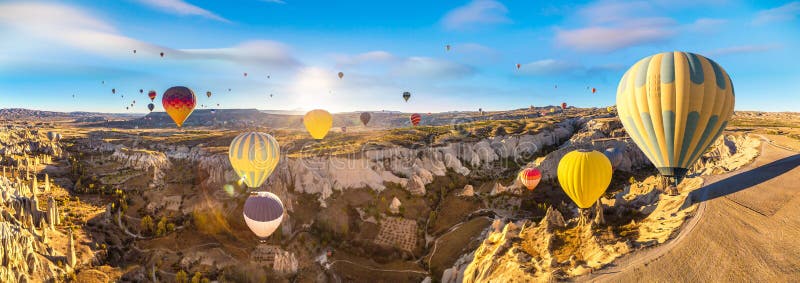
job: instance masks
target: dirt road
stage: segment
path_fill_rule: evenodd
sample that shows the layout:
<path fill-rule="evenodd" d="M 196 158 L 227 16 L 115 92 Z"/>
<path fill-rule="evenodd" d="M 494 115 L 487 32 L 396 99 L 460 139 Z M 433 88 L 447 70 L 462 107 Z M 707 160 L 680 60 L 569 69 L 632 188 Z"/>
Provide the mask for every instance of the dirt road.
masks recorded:
<path fill-rule="evenodd" d="M 750 166 L 745 169 L 727 174 L 707 177 L 705 186 L 690 194 L 691 201 L 700 205 L 696 216 L 690 220 L 676 238 L 662 246 L 632 254 L 617 261 L 614 266 L 600 271 L 584 280 L 602 282 L 787 282 L 800 280 L 800 189 L 800 154 L 777 147 L 768 143 L 764 143 L 761 156 Z"/>

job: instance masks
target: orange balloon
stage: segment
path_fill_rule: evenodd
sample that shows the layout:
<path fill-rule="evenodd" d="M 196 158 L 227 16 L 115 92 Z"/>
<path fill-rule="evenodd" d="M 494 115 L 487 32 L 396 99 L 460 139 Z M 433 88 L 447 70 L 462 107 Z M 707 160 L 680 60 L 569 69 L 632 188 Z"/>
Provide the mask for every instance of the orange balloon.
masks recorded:
<path fill-rule="evenodd" d="M 196 105 L 196 97 L 193 91 L 187 87 L 179 86 L 168 88 L 162 96 L 162 103 L 163 107 L 167 113 L 173 120 L 179 128 L 180 128 L 185 121 L 193 111 Z"/>

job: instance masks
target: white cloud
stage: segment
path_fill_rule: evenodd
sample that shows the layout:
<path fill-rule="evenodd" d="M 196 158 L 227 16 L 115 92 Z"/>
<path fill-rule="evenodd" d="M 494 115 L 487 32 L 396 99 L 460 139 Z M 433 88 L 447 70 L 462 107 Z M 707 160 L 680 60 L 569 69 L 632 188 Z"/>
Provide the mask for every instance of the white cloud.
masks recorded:
<path fill-rule="evenodd" d="M 473 74 L 474 72 L 473 68 L 458 63 L 442 60 L 426 57 L 410 57 L 406 59 L 392 70 L 392 74 L 399 76 L 426 79 L 459 78 L 465 77 Z"/>
<path fill-rule="evenodd" d="M 519 70 L 520 73 L 534 75 L 554 75 L 563 74 L 569 72 L 576 71 L 580 66 L 566 61 L 551 59 L 545 59 L 536 61 L 524 64 L 522 64 Z"/>
<path fill-rule="evenodd" d="M 800 1 L 794 1 L 775 8 L 764 10 L 757 13 L 755 19 L 754 17 L 753 23 L 758 25 L 765 24 L 772 22 L 787 21 L 793 20 L 800 15 Z"/>
<path fill-rule="evenodd" d="M 255 64 L 273 66 L 295 66 L 300 64 L 297 59 L 293 57 L 287 46 L 279 42 L 263 40 L 250 41 L 231 47 L 212 49 L 173 49 L 146 42 L 120 34 L 114 26 L 97 17 L 82 10 L 67 5 L 36 3 L 9 3 L 0 5 L 0 27 L 8 27 L 12 31 L 26 36 L 45 40 L 52 43 L 48 48 L 52 48 L 53 44 L 71 47 L 83 51 L 109 56 L 129 56 L 134 48 L 140 56 L 156 56 L 163 51 L 169 59 L 184 59 L 201 60 L 205 59 L 224 60 L 244 64 Z"/>
<path fill-rule="evenodd" d="M 609 52 L 633 46 L 656 43 L 665 41 L 674 36 L 676 32 L 673 26 L 665 21 L 654 21 L 647 19 L 639 24 L 633 24 L 622 26 L 605 27 L 603 26 L 594 26 L 569 30 L 562 30 L 560 29 L 556 31 L 556 42 L 561 45 L 572 48 L 579 51 L 604 52 Z"/>
<path fill-rule="evenodd" d="M 335 55 L 334 59 L 337 65 L 342 66 L 348 66 L 365 64 L 376 63 L 385 63 L 395 61 L 397 58 L 389 52 L 378 50 L 380 51 L 372 51 L 358 54 L 354 55 Z"/>
<path fill-rule="evenodd" d="M 689 24 L 685 27 L 690 31 L 704 33 L 709 33 L 717 31 L 725 25 L 729 21 L 724 19 L 704 18 L 700 18 Z"/>
<path fill-rule="evenodd" d="M 293 57 L 288 46 L 280 42 L 268 40 L 256 40 L 252 41 L 248 41 L 232 47 L 212 49 L 188 49 L 180 50 L 177 55 L 185 57 L 189 59 L 210 59 L 231 61 L 246 65 L 263 65 L 288 67 L 301 65 L 299 61 Z"/>
<path fill-rule="evenodd" d="M 507 16 L 508 10 L 504 4 L 494 0 L 474 0 L 466 5 L 454 9 L 446 14 L 442 20 L 442 23 L 445 28 L 451 30 L 468 29 L 478 27 L 484 25 L 489 25 L 512 22 Z"/>
<path fill-rule="evenodd" d="M 230 22 L 227 20 L 214 13 L 204 9 L 181 0 L 137 0 L 142 4 L 170 13 L 181 15 L 189 15 L 200 16 L 211 19 L 226 22 Z"/>
<path fill-rule="evenodd" d="M 777 44 L 764 44 L 762 45 L 746 45 L 734 46 L 722 48 L 715 49 L 707 52 L 708 56 L 718 56 L 734 54 L 755 53 L 760 52 L 764 52 L 782 48 L 782 46 Z"/>

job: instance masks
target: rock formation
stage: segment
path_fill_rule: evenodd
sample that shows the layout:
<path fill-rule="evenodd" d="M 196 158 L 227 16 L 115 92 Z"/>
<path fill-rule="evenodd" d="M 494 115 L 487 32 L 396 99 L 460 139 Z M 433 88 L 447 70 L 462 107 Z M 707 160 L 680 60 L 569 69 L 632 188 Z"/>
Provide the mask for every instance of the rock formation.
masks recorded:
<path fill-rule="evenodd" d="M 393 214 L 398 214 L 400 213 L 400 209 L 401 203 L 397 198 L 398 197 L 394 197 L 392 200 L 390 205 L 389 206 L 389 212 Z"/>

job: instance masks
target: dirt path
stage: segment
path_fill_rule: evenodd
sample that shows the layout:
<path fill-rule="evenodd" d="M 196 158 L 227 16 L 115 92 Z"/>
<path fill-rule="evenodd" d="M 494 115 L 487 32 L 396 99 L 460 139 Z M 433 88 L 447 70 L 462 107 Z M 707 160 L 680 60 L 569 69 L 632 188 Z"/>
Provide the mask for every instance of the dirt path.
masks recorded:
<path fill-rule="evenodd" d="M 765 142 L 762 146 L 762 153 L 753 164 L 740 171 L 705 178 L 705 185 L 690 194 L 689 199 L 699 205 L 697 213 L 674 239 L 663 245 L 631 254 L 616 261 L 612 267 L 597 272 L 590 277 L 579 278 L 579 281 L 616 282 L 721 282 L 748 281 L 773 282 L 796 281 L 800 278 L 800 244 L 796 240 L 800 235 L 800 181 L 800 155 Z"/>

